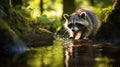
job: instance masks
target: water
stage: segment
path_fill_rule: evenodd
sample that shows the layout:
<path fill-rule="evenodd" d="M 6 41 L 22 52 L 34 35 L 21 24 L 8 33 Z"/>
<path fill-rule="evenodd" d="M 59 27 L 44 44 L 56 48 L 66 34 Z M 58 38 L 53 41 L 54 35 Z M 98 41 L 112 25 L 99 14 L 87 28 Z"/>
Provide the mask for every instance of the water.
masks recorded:
<path fill-rule="evenodd" d="M 101 46 L 101 44 L 94 44 L 83 42 L 75 42 L 73 45 L 73 42 L 69 41 L 67 41 L 63 43 L 64 40 L 63 39 L 58 37 L 55 41 L 54 39 L 54 43 L 53 45 L 38 47 L 27 47 L 25 51 L 21 53 L 21 52 L 18 54 L 10 55 L 4 54 L 4 57 L 1 53 L 0 58 L 3 62 L 0 63 L 0 67 L 120 67 L 120 50 L 118 46 L 112 46 L 108 44 L 104 46 Z"/>

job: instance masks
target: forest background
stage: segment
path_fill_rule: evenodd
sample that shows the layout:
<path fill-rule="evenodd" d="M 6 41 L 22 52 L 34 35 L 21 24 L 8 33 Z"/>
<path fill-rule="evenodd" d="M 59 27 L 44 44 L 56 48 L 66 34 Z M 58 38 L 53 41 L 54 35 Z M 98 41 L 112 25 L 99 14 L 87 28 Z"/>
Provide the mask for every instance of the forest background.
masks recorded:
<path fill-rule="evenodd" d="M 63 24 L 65 20 L 64 20 L 62 15 L 65 13 L 67 13 L 69 14 L 73 12 L 77 9 L 82 8 L 89 8 L 95 12 L 101 21 L 102 23 L 102 27 L 101 25 L 100 31 L 98 31 L 99 34 L 97 35 L 99 40 L 99 38 L 105 38 L 102 40 L 110 40 L 110 38 L 114 39 L 118 39 L 120 35 L 119 34 L 120 32 L 118 31 L 120 26 L 119 22 L 120 20 L 117 20 L 120 18 L 119 14 L 119 10 L 117 9 L 120 9 L 119 6 L 120 3 L 119 0 L 1 0 L 0 3 L 0 12 L 1 22 L 7 22 L 4 24 L 7 24 L 18 36 L 24 40 L 30 39 L 29 38 L 29 36 L 33 34 L 27 35 L 32 31 L 37 31 L 36 28 L 41 30 L 42 29 L 46 30 L 46 29 L 53 33 L 58 34 L 63 34 L 64 30 Z M 4 23 L 1 24 L 1 25 L 2 26 Z M 111 31 L 109 30 L 114 29 Z M 28 35 L 28 39 L 27 37 Z M 115 18 L 116 17 L 118 18 Z"/>

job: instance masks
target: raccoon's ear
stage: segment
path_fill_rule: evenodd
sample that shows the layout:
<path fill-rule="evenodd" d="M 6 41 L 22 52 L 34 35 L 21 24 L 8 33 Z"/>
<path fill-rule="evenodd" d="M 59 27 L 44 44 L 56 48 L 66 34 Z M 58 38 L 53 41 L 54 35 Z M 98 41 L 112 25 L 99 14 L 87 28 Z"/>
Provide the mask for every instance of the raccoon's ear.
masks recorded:
<path fill-rule="evenodd" d="M 81 12 L 79 15 L 80 18 L 85 18 L 86 16 L 86 12 Z"/>
<path fill-rule="evenodd" d="M 63 16 L 67 21 L 70 16 L 67 14 L 63 14 Z"/>

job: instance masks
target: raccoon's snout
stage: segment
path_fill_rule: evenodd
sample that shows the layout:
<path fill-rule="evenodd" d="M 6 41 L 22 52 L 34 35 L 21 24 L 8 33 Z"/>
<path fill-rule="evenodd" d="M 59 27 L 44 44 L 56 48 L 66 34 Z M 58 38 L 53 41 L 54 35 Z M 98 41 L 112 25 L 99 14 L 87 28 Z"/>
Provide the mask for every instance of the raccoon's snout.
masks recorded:
<path fill-rule="evenodd" d="M 73 32 L 75 32 L 75 29 L 72 29 Z"/>
<path fill-rule="evenodd" d="M 75 28 L 70 29 L 74 32 L 78 31 L 78 28 L 75 27 Z"/>

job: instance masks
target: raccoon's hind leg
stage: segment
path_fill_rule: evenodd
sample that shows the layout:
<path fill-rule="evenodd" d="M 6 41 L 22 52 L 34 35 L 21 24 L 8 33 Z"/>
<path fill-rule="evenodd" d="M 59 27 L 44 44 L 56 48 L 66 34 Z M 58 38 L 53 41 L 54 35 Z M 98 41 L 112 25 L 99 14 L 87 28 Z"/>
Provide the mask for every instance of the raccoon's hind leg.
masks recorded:
<path fill-rule="evenodd" d="M 88 41 L 89 42 L 94 42 L 95 40 L 94 41 L 94 36 L 92 32 L 93 31 L 88 31 L 86 32 L 85 32 L 82 34 L 80 39 L 83 39 Z"/>
<path fill-rule="evenodd" d="M 88 36 L 87 36 L 84 34 L 82 34 L 80 38 L 81 39 L 88 40 Z"/>

